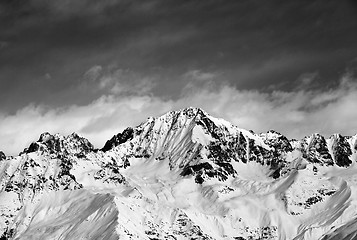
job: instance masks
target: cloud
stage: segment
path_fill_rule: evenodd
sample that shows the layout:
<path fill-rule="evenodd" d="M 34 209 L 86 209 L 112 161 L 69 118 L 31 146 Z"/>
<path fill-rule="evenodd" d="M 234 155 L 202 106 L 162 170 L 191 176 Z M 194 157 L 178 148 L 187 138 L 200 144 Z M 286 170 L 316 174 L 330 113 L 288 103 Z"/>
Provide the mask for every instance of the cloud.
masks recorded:
<path fill-rule="evenodd" d="M 142 72 L 136 78 L 142 79 L 147 77 L 146 73 L 155 67 L 166 80 L 160 82 L 165 95 L 176 98 L 181 90 L 181 84 L 177 80 L 184 71 L 191 70 L 187 77 L 209 81 L 210 75 L 206 76 L 207 68 L 214 74 L 225 72 L 225 79 L 242 88 L 261 88 L 287 80 L 295 81 L 298 74 L 318 69 L 323 77 L 327 69 L 337 73 L 341 69 L 330 69 L 339 63 L 343 64 L 351 58 L 356 56 L 356 34 L 352 34 L 356 21 L 352 21 L 355 15 L 347 13 L 347 20 L 342 22 L 336 9 L 340 9 L 341 2 L 327 11 L 325 4 L 280 3 L 276 2 L 259 4 L 255 1 L 198 1 L 170 1 L 162 0 L 146 1 L 112 0 L 95 1 L 87 0 L 68 1 L 28 0 L 30 1 L 0 1 L 0 40 L 11 43 L 5 48 L 1 49 L 0 60 L 0 84 L 2 89 L 7 89 L 0 97 L 0 108 L 13 112 L 31 102 L 44 103 L 57 107 L 71 103 L 86 104 L 103 94 L 107 94 L 109 88 L 113 88 L 112 94 L 130 94 L 130 89 L 143 89 L 146 94 L 157 84 L 156 80 L 137 81 L 132 88 L 130 83 L 114 83 L 115 76 L 106 73 L 106 64 L 116 62 L 121 69 Z M 87 94 L 79 94 L 72 90 L 75 80 L 91 67 L 95 67 L 88 73 L 91 78 L 96 79 L 96 88 L 85 88 Z M 349 37 L 326 30 L 331 28 L 350 34 Z M 316 29 L 314 24 L 317 19 L 323 24 Z M 48 72 L 52 77 L 51 81 L 42 76 Z M 345 2 L 343 8 L 349 9 Z"/>
<path fill-rule="evenodd" d="M 90 81 L 92 82 L 97 80 L 100 76 L 103 69 L 102 66 L 98 65 L 93 65 L 95 66 L 92 66 L 89 70 L 85 72 L 84 77 L 84 78 L 86 81 Z"/>
<path fill-rule="evenodd" d="M 128 126 L 134 126 L 138 124 L 149 116 L 168 111 L 171 105 L 170 102 L 164 102 L 158 98 L 147 96 L 139 96 L 119 98 L 111 95 L 101 97 L 87 106 L 72 106 L 63 108 L 51 109 L 45 106 L 36 106 L 32 104 L 18 111 L 13 115 L 0 115 L 0 149 L 9 154 L 17 154 L 30 144 L 31 141 L 36 141 L 42 132 L 59 133 L 65 135 L 76 132 L 88 138 L 95 146 L 100 147 L 113 135 L 121 131 Z"/>
<path fill-rule="evenodd" d="M 144 77 L 136 81 L 130 82 L 132 83 L 122 82 L 116 82 L 112 88 L 110 90 L 111 93 L 115 94 L 128 93 L 141 95 L 149 93 L 153 88 L 155 85 L 155 80 L 152 78 L 148 77 Z"/>
<path fill-rule="evenodd" d="M 9 44 L 7 41 L 0 41 L 0 50 L 7 47 Z"/>
<path fill-rule="evenodd" d="M 311 85 L 315 79 L 319 77 L 319 72 L 317 71 L 313 72 L 309 72 L 301 74 L 298 78 L 297 81 L 298 86 L 297 87 L 298 89 L 302 89 L 311 86 Z"/>
<path fill-rule="evenodd" d="M 102 80 L 106 82 L 111 82 L 110 90 L 109 90 L 111 94 L 132 94 L 141 95 L 149 93 L 152 90 L 156 83 L 154 77 L 150 76 L 145 76 L 142 74 L 137 73 L 128 69 L 118 69 L 104 76 Z"/>
<path fill-rule="evenodd" d="M 55 1 L 37 0 L 32 0 L 31 3 L 32 8 L 37 9 L 47 10 L 51 14 L 59 18 L 66 18 L 81 15 L 93 15 L 102 13 L 106 9 L 114 6 L 125 1 L 119 0 L 106 0 L 98 1 L 82 0 L 78 0 L 74 2 L 70 0 Z"/>
<path fill-rule="evenodd" d="M 124 69 L 116 67 L 117 66 L 110 65 L 105 68 L 99 65 L 93 65 L 83 76 L 82 83 L 81 87 L 94 91 L 101 91 L 108 94 L 120 95 L 125 94 L 132 94 L 139 95 L 148 94 L 153 89 L 156 84 L 156 78 L 153 76 L 145 76 L 129 69 Z"/>
<path fill-rule="evenodd" d="M 357 113 L 354 109 L 357 101 L 357 82 L 353 74 L 347 72 L 338 81 L 335 87 L 326 90 L 306 89 L 291 91 L 278 91 L 264 92 L 256 90 L 240 90 L 229 84 L 224 82 L 220 85 L 216 84 L 214 88 L 206 84 L 194 85 L 188 83 L 192 90 L 181 94 L 181 97 L 175 100 L 166 99 L 153 95 L 150 91 L 139 94 L 115 94 L 108 92 L 96 100 L 87 105 L 82 106 L 74 105 L 66 107 L 52 109 L 47 106 L 31 104 L 12 115 L 0 115 L 0 149 L 9 154 L 16 154 L 24 148 L 32 141 L 36 140 L 41 133 L 47 131 L 54 133 L 69 134 L 74 131 L 87 138 L 97 147 L 102 147 L 107 139 L 129 126 L 135 126 L 150 116 L 158 116 L 170 110 L 175 110 L 190 106 L 201 107 L 214 116 L 223 118 L 242 128 L 251 129 L 257 132 L 261 132 L 274 129 L 286 135 L 290 138 L 299 138 L 317 132 L 327 136 L 335 132 L 347 135 L 357 134 Z M 140 86 L 140 81 L 132 86 Z"/>
<path fill-rule="evenodd" d="M 199 81 L 206 81 L 214 79 L 216 76 L 216 74 L 214 73 L 208 72 L 204 72 L 200 70 L 196 69 L 195 70 L 191 70 L 185 73 L 184 73 L 183 77 L 190 80 Z"/>
<path fill-rule="evenodd" d="M 190 70 L 186 72 L 182 75 L 180 80 L 186 83 L 183 87 L 180 94 L 181 98 L 185 98 L 190 96 L 194 94 L 199 90 L 204 89 L 208 91 L 213 91 L 218 88 L 219 88 L 224 85 L 228 84 L 226 80 L 226 79 L 223 78 L 223 73 L 216 72 L 212 72 L 204 71 L 200 69 L 193 69 L 195 70 Z"/>
<path fill-rule="evenodd" d="M 337 132 L 343 134 L 349 135 L 357 133 L 357 122 L 355 121 L 357 114 L 354 110 L 357 97 L 357 83 L 355 78 L 351 74 L 347 73 L 338 81 L 338 85 L 334 89 L 320 90 L 279 91 L 265 92 L 250 90 L 239 90 L 228 85 L 224 85 L 220 88 L 215 90 L 203 88 L 197 88 L 195 93 L 188 96 L 183 102 L 187 105 L 192 105 L 201 107 L 215 115 L 226 119 L 243 128 L 251 129 L 257 132 L 266 131 L 270 129 L 274 129 L 281 132 L 291 138 L 300 138 L 315 132 L 319 132 L 327 136 Z"/>

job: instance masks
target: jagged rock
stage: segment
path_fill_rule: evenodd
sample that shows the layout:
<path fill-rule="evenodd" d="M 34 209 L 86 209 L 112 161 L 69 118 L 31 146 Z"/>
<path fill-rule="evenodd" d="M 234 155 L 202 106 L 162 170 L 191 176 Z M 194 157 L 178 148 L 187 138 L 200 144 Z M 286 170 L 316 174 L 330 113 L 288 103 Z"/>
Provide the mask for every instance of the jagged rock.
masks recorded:
<path fill-rule="evenodd" d="M 41 134 L 38 141 L 31 143 L 28 148 L 24 149 L 23 153 L 28 153 L 40 151 L 47 151 L 52 154 L 64 153 L 75 154 L 82 154 L 87 153 L 95 149 L 93 146 L 86 138 L 80 137 L 77 133 L 73 133 L 65 137 L 58 134 L 53 135 L 47 132 Z"/>
<path fill-rule="evenodd" d="M 319 163 L 323 165 L 333 165 L 333 160 L 328 150 L 327 143 L 324 137 L 319 134 L 313 134 L 311 138 L 312 138 L 310 143 L 306 151 L 307 153 L 307 157 L 308 161 L 315 163 Z"/>
<path fill-rule="evenodd" d="M 0 161 L 6 159 L 6 154 L 5 156 L 4 152 L 0 151 Z"/>
<path fill-rule="evenodd" d="M 332 146 L 333 154 L 336 164 L 337 165 L 341 167 L 348 167 L 352 162 L 349 157 L 353 154 L 352 153 L 350 146 L 347 141 L 347 138 L 338 134 L 336 134 L 332 136 L 333 143 Z"/>
<path fill-rule="evenodd" d="M 104 146 L 101 150 L 105 152 L 127 141 L 132 139 L 134 134 L 134 130 L 133 129 L 129 127 L 130 128 L 126 128 L 123 132 L 113 136 L 111 139 L 106 142 Z"/>

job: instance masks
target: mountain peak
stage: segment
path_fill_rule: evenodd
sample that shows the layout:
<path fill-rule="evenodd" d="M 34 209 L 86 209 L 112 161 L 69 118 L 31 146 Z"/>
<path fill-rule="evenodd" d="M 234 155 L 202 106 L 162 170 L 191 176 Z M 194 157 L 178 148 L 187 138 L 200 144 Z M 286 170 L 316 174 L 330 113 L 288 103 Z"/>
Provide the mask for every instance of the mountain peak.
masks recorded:
<path fill-rule="evenodd" d="M 18 157 L 6 157 L 6 161 L 0 161 L 0 205 L 6 206 L 0 209 L 0 236 L 9 239 L 56 239 L 60 236 L 71 240 L 74 233 L 79 238 L 96 239 L 103 234 L 109 239 L 264 239 L 330 239 L 329 236 L 339 236 L 346 229 L 355 232 L 355 220 L 353 216 L 357 215 L 356 186 L 357 136 L 347 137 L 337 134 L 327 138 L 315 133 L 300 140 L 289 140 L 283 135 L 273 130 L 258 134 L 235 126 L 225 120 L 213 117 L 200 108 L 189 107 L 151 118 L 135 127 L 128 127 L 108 140 L 102 149 L 94 149 L 88 140 L 75 133 L 65 136 L 45 132 Z"/>
<path fill-rule="evenodd" d="M 153 119 L 166 119 L 175 116 L 179 116 L 179 115 L 183 116 L 188 119 L 191 119 L 199 117 L 206 117 L 210 116 L 207 112 L 200 108 L 196 107 L 186 107 L 188 108 L 183 108 L 178 110 L 172 111 L 170 111 L 156 118 L 150 118 Z"/>
<path fill-rule="evenodd" d="M 45 133 L 40 134 L 40 136 L 38 140 L 38 142 L 45 142 L 49 141 L 54 138 L 54 136 L 48 132 L 43 132 Z"/>
<path fill-rule="evenodd" d="M 113 148 L 134 138 L 134 136 L 142 134 L 144 130 L 146 136 L 150 134 L 143 129 L 148 129 L 148 131 L 153 131 L 153 132 L 165 135 L 170 131 L 174 132 L 191 125 L 190 129 L 192 130 L 194 125 L 200 125 L 206 127 L 214 135 L 215 133 L 213 132 L 214 124 L 210 117 L 208 113 L 203 110 L 199 108 L 191 107 L 186 108 L 174 111 L 170 111 L 158 117 L 150 117 L 144 122 L 134 128 L 130 127 L 127 128 L 122 132 L 115 135 L 109 140 L 105 144 L 102 149 L 105 152 Z"/>
<path fill-rule="evenodd" d="M 187 115 L 190 116 L 198 114 L 203 114 L 207 115 L 208 113 L 203 110 L 202 108 L 190 106 L 190 107 L 183 108 L 176 111 L 177 112 L 182 112 Z"/>
<path fill-rule="evenodd" d="M 41 152 L 58 153 L 63 152 L 70 153 L 74 153 L 72 154 L 83 152 L 87 152 L 94 149 L 93 145 L 86 139 L 80 136 L 75 132 L 67 136 L 64 136 L 58 133 L 54 134 L 47 132 L 42 133 L 37 141 L 30 144 L 31 145 L 22 152 L 27 153 L 35 152 L 39 151 Z"/>

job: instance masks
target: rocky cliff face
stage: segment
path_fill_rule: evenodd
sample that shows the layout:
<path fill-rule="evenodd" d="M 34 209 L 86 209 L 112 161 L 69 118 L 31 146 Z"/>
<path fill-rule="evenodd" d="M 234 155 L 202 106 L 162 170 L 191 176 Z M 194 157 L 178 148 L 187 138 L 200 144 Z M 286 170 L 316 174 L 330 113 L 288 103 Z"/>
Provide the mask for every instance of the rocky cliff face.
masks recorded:
<path fill-rule="evenodd" d="M 128 128 L 109 139 L 102 149 L 95 149 L 90 142 L 74 133 L 68 136 L 44 134 L 16 157 L 6 157 L 0 153 L 0 235 L 4 239 L 223 239 L 352 239 L 356 235 L 357 195 L 357 170 L 356 166 L 357 146 L 357 135 L 349 137 L 336 134 L 328 138 L 315 133 L 300 140 L 290 140 L 274 130 L 258 134 L 237 127 L 222 119 L 215 118 L 198 108 L 189 108 L 179 111 L 170 112 L 158 118 L 151 118 L 134 128 Z"/>

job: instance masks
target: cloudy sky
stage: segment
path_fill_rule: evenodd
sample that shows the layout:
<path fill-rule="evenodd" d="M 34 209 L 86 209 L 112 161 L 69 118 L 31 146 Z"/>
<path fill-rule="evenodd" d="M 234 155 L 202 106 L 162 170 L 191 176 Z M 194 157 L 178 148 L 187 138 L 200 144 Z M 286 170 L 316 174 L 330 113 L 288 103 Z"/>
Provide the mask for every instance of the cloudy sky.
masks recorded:
<path fill-rule="evenodd" d="M 0 4 L 0 147 L 6 154 L 17 154 L 31 142 L 37 140 L 40 133 L 47 131 L 54 133 L 69 134 L 74 131 L 87 138 L 97 147 L 101 147 L 108 138 L 129 126 L 135 126 L 150 116 L 158 116 L 168 111 L 190 106 L 201 107 L 212 115 L 222 117 L 240 127 L 260 132 L 274 129 L 292 138 L 299 138 L 317 131 L 327 136 L 336 132 L 349 136 L 357 132 L 357 2 L 345 0 L 296 1 L 220 0 L 191 1 L 185 0 L 104 0 L 100 1 L 80 0 L 2 0 Z"/>

